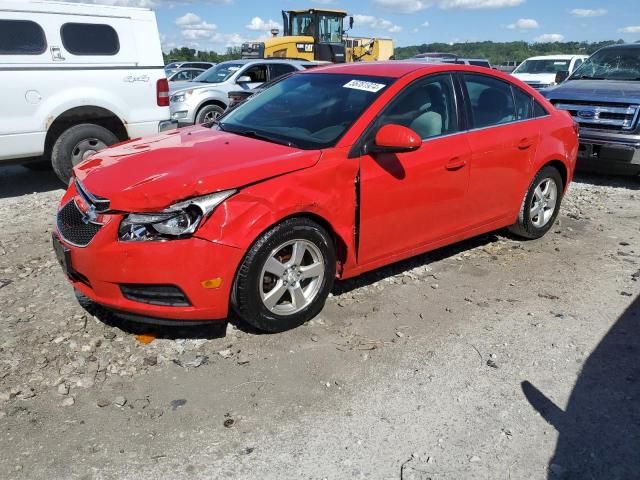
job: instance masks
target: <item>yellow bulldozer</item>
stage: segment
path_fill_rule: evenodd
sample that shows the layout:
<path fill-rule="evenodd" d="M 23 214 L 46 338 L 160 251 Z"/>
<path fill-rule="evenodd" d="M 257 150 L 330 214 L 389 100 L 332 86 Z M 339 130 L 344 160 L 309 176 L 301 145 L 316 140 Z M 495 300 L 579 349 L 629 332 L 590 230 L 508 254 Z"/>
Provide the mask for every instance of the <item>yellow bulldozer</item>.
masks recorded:
<path fill-rule="evenodd" d="M 272 37 L 260 42 L 247 42 L 242 45 L 242 58 L 252 59 L 265 58 L 281 58 L 338 63 L 361 61 L 389 60 L 393 58 L 394 48 L 392 39 L 384 38 L 349 37 L 346 33 L 344 25 L 347 12 L 340 10 L 316 9 L 282 11 L 284 29 L 283 36 L 278 36 L 278 29 L 271 30 Z M 349 30 L 353 29 L 353 17 L 349 17 Z"/>

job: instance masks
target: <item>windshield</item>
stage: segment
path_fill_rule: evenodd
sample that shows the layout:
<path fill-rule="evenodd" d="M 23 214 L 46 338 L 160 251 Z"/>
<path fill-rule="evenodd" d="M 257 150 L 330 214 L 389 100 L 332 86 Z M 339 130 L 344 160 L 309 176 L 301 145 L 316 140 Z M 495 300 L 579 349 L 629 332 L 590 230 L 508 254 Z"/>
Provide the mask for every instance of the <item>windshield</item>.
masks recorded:
<path fill-rule="evenodd" d="M 598 51 L 582 64 L 574 73 L 570 79 L 597 79 L 629 81 L 640 80 L 640 48 L 613 48 Z"/>
<path fill-rule="evenodd" d="M 311 25 L 313 21 L 312 15 L 308 14 L 296 14 L 292 16 L 291 25 L 292 35 L 295 36 L 301 35 L 302 36 L 312 36 L 313 34 L 311 29 Z"/>
<path fill-rule="evenodd" d="M 208 83 L 222 83 L 228 79 L 244 65 L 240 63 L 222 63 L 211 68 L 194 78 L 193 82 Z"/>
<path fill-rule="evenodd" d="M 541 60 L 525 60 L 519 67 L 514 70 L 513 74 L 554 74 L 563 71 L 568 71 L 570 66 L 570 60 L 552 59 L 543 59 Z"/>
<path fill-rule="evenodd" d="M 251 98 L 223 118 L 219 125 L 221 129 L 242 135 L 251 136 L 304 149 L 326 148 L 335 145 L 339 139 L 373 101 L 392 83 L 393 79 L 359 75 L 307 73 L 292 75 Z"/>

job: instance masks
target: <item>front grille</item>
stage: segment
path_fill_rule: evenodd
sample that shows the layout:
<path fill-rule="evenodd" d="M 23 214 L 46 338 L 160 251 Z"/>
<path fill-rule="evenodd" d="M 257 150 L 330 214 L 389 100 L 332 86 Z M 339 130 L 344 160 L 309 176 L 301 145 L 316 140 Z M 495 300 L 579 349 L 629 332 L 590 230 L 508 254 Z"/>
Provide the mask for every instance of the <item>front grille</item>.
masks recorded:
<path fill-rule="evenodd" d="M 640 105 L 613 103 L 600 103 L 566 100 L 554 100 L 552 102 L 556 108 L 568 111 L 580 125 L 590 128 L 612 130 L 631 130 L 636 126 L 640 112 Z"/>
<path fill-rule="evenodd" d="M 63 207 L 59 211 L 57 215 L 57 225 L 59 233 L 65 240 L 74 245 L 79 246 L 84 246 L 88 245 L 101 228 L 101 225 L 85 221 L 85 216 L 78 208 L 74 200 L 71 200 Z"/>
<path fill-rule="evenodd" d="M 172 285 L 129 284 L 124 284 L 119 286 L 123 296 L 129 300 L 153 305 L 181 307 L 191 306 L 190 302 L 186 296 L 179 287 Z"/>
<path fill-rule="evenodd" d="M 551 84 L 536 83 L 532 83 L 526 82 L 527 84 L 528 85 L 535 89 L 543 89 L 551 86 Z"/>

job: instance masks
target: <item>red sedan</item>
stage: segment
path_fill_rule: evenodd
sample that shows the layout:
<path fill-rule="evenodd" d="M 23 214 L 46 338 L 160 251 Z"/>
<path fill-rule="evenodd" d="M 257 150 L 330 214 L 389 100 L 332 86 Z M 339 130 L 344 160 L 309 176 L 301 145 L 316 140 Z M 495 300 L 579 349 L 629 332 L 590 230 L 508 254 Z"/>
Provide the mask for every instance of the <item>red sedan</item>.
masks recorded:
<path fill-rule="evenodd" d="M 319 314 L 336 278 L 345 278 L 504 226 L 524 238 L 539 238 L 552 227 L 573 174 L 578 144 L 575 124 L 567 113 L 555 110 L 540 94 L 510 76 L 472 66 L 386 62 L 332 66 L 295 74 L 257 95 L 213 124 L 165 133 L 153 138 L 134 140 L 100 152 L 75 168 L 75 178 L 61 201 L 53 241 L 58 258 L 75 289 L 96 302 L 116 311 L 157 319 L 186 321 L 225 319 L 231 307 L 247 322 L 263 331 L 276 332 L 297 326 Z"/>

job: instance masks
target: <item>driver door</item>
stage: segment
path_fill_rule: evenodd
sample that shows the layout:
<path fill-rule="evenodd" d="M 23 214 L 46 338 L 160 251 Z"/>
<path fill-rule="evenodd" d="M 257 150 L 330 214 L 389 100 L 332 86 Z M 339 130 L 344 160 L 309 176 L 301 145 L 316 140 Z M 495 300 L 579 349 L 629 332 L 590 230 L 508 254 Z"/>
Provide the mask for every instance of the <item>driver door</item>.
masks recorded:
<path fill-rule="evenodd" d="M 387 124 L 399 124 L 415 130 L 423 140 L 419 150 L 406 153 L 379 153 L 360 156 L 360 223 L 359 262 L 362 266 L 392 256 L 400 257 L 416 253 L 428 244 L 444 239 L 464 230 L 471 222 L 467 199 L 471 151 L 465 136 L 460 130 L 458 110 L 453 80 L 449 73 L 425 77 L 411 84 L 391 102 L 378 119 L 372 129 L 370 143 L 379 128 Z"/>

